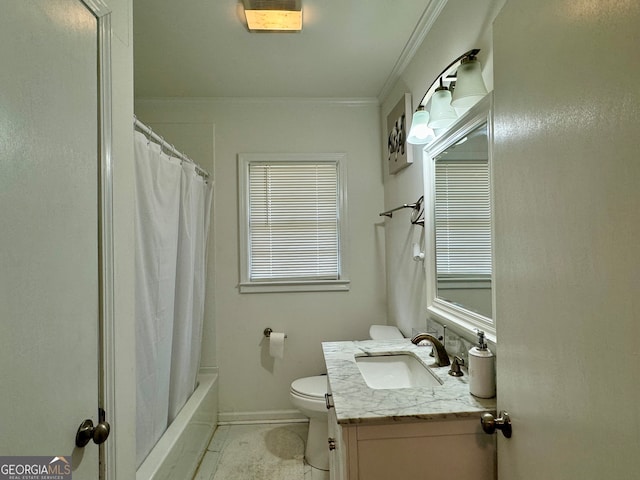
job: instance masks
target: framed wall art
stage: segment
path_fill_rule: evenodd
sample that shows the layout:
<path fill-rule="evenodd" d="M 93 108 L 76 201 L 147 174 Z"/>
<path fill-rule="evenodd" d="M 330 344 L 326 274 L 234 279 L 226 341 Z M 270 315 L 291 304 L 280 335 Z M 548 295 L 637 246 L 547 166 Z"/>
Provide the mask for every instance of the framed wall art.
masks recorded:
<path fill-rule="evenodd" d="M 406 141 L 408 134 L 410 121 L 412 113 L 411 94 L 405 93 L 388 115 L 387 118 L 387 161 L 390 174 L 394 174 L 413 163 L 413 158 L 411 146 Z"/>

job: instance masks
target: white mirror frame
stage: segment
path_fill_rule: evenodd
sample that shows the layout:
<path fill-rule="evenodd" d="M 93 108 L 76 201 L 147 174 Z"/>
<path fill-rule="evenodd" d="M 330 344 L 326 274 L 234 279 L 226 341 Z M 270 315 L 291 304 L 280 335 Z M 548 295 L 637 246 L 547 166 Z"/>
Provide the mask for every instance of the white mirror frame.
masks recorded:
<path fill-rule="evenodd" d="M 476 328 L 484 331 L 488 340 L 496 342 L 495 320 L 442 300 L 437 297 L 437 289 L 435 243 L 435 170 L 434 159 L 445 150 L 468 134 L 476 128 L 486 122 L 487 128 L 489 166 L 491 182 L 493 187 L 492 151 L 493 137 L 492 112 L 493 96 L 490 92 L 488 95 L 462 115 L 449 129 L 430 144 L 426 146 L 423 152 L 423 161 L 425 200 L 425 264 L 427 291 L 427 309 L 430 316 L 452 328 L 464 337 L 475 338 Z M 495 318 L 495 281 L 492 274 L 491 284 L 492 298 L 492 313 Z M 495 232 L 493 219 L 494 215 L 493 194 L 491 194 L 492 240 Z M 492 266 L 495 263 L 493 241 L 492 242 Z"/>

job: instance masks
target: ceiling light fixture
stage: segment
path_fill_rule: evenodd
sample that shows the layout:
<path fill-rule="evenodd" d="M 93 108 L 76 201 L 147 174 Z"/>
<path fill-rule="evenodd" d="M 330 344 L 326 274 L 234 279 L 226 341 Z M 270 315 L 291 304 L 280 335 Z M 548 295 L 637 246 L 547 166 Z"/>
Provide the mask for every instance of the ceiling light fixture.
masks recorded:
<path fill-rule="evenodd" d="M 302 15 L 301 0 L 243 0 L 245 15 L 247 22 L 247 28 L 252 32 L 298 32 L 302 30 Z"/>
<path fill-rule="evenodd" d="M 488 93 L 482 77 L 482 67 L 476 57 L 480 49 L 472 49 L 457 58 L 438 75 L 422 98 L 413 116 L 410 130 L 407 139 L 408 143 L 417 145 L 429 143 L 435 138 L 434 129 L 436 134 L 442 131 L 454 123 L 460 113 L 470 108 Z M 429 111 L 425 110 L 429 103 Z"/>

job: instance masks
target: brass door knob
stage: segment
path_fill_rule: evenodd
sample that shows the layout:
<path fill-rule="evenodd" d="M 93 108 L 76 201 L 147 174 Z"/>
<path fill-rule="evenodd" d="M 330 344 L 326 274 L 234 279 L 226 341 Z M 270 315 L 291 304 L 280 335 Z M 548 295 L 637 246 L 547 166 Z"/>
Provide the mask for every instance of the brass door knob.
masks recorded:
<path fill-rule="evenodd" d="M 503 412 L 501 411 L 498 418 L 494 418 L 492 414 L 488 413 L 484 413 L 481 417 L 480 421 L 483 429 L 485 433 L 490 434 L 495 433 L 496 429 L 502 431 L 503 435 L 507 438 L 511 438 L 512 434 L 512 428 L 510 418 L 508 412 Z"/>
<path fill-rule="evenodd" d="M 78 429 L 75 442 L 76 446 L 83 449 L 92 439 L 95 444 L 103 444 L 107 439 L 110 432 L 110 426 L 108 422 L 104 421 L 99 422 L 95 427 L 91 419 L 85 419 Z"/>

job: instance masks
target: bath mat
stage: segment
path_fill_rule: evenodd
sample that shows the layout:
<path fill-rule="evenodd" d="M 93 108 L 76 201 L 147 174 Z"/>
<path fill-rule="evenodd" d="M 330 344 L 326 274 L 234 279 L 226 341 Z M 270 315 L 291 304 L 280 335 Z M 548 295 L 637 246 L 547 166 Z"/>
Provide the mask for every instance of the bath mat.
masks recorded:
<path fill-rule="evenodd" d="M 228 442 L 224 447 L 213 480 L 302 480 L 304 476 L 304 440 L 295 432 L 281 426 L 275 427 L 264 427 L 228 440 Z"/>

